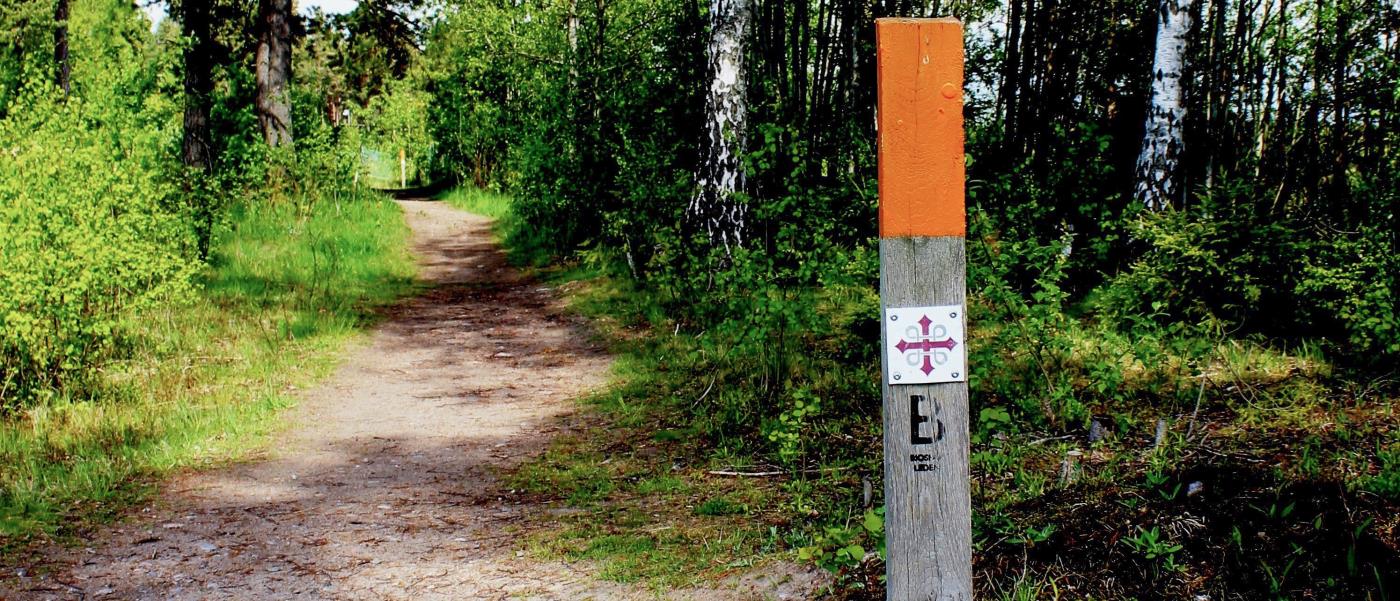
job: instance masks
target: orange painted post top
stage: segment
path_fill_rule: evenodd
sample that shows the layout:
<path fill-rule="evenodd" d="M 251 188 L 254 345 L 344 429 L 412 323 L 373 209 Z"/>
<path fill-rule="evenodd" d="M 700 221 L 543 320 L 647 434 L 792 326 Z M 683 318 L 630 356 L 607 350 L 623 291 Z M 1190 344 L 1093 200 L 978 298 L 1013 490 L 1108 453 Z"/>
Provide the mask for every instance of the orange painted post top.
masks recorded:
<path fill-rule="evenodd" d="M 918 19 L 892 18 L 876 20 L 878 69 L 879 197 L 880 234 L 882 238 L 966 236 L 963 100 L 964 62 L 962 27 L 957 19 Z"/>

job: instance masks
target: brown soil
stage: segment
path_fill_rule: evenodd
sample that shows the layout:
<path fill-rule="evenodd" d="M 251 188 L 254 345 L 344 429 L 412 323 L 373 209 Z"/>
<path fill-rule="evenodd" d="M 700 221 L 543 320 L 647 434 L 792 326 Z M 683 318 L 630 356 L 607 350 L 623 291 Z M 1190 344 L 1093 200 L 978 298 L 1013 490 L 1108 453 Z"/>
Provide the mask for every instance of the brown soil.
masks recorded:
<path fill-rule="evenodd" d="M 0 580 L 0 599 L 591 599 L 745 599 L 810 597 L 820 579 L 809 572 L 781 564 L 707 589 L 663 593 L 595 579 L 589 565 L 539 559 L 523 553 L 522 534 L 548 521 L 526 520 L 545 509 L 515 500 L 498 485 L 501 473 L 542 452 L 579 395 L 605 385 L 610 359 L 563 309 L 554 292 L 511 269 L 490 236 L 489 221 L 434 202 L 403 201 L 424 278 L 433 288 L 393 309 L 368 346 L 355 353 L 325 384 L 304 396 L 290 426 L 263 460 L 182 477 L 165 485 L 156 502 L 77 547 L 49 549 Z"/>

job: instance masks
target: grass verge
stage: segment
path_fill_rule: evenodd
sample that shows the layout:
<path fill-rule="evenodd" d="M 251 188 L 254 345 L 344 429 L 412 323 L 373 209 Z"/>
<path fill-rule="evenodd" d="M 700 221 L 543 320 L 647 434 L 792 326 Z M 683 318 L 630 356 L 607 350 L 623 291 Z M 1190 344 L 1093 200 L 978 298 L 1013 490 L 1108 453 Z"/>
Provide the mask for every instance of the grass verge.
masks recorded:
<path fill-rule="evenodd" d="M 459 209 L 497 220 L 496 227 L 498 232 L 508 232 L 512 227 L 514 218 L 510 208 L 512 204 L 510 197 L 500 194 L 467 186 L 453 188 L 438 195 L 434 199 L 446 202 Z"/>
<path fill-rule="evenodd" d="M 978 289 L 968 303 L 976 310 L 969 345 L 973 365 L 971 451 L 975 585 L 982 597 L 994 599 L 1396 599 L 1400 583 L 1400 395 L 1393 374 L 1347 371 L 1308 343 L 1287 346 L 1265 339 L 1238 339 L 1189 328 L 1145 328 L 1131 335 L 1037 299 L 1022 310 L 995 312 L 997 299 Z M 593 399 L 594 417 L 514 475 L 511 486 L 549 508 L 527 547 L 544 557 L 593 561 L 607 577 L 664 589 L 721 578 L 733 569 L 783 557 L 808 560 L 834 573 L 838 599 L 883 599 L 880 424 L 874 330 L 868 326 L 877 303 L 835 287 L 794 293 L 779 306 L 811 311 L 814 323 L 839 322 L 824 335 L 793 336 L 804 352 L 776 356 L 781 372 L 762 362 L 772 336 L 753 346 L 723 330 L 736 324 L 740 333 L 771 331 L 760 318 L 733 317 L 707 328 L 673 320 L 653 291 L 566 264 L 540 273 L 566 289 L 574 307 L 591 319 L 619 359 L 616 388 Z M 785 376 L 776 395 L 762 396 L 763 373 Z"/>
<path fill-rule="evenodd" d="M 652 331 L 665 330 L 666 317 L 650 297 L 597 269 L 575 263 L 548 264 L 549 258 L 514 219 L 509 196 L 460 187 L 437 197 L 457 208 L 496 219 L 496 228 L 515 264 L 537 266 L 533 275 L 563 290 L 572 310 L 589 317 L 597 335 L 617 358 L 610 389 L 584 400 L 590 411 L 553 440 L 544 454 L 508 475 L 508 485 L 519 501 L 547 507 L 527 530 L 523 545 L 532 555 L 546 559 L 591 562 L 604 579 L 641 585 L 660 591 L 702 585 L 751 572 L 755 566 L 792 557 L 799 540 L 784 540 L 785 533 L 794 532 L 791 507 L 781 502 L 792 484 L 770 475 L 746 476 L 723 475 L 749 459 L 714 451 L 714 441 L 698 437 L 678 393 L 688 387 L 692 373 L 668 369 L 668 362 L 655 360 L 653 354 L 681 350 L 658 342 Z"/>
<path fill-rule="evenodd" d="M 518 266 L 541 268 L 548 267 L 556 259 L 549 250 L 549 245 L 529 228 L 523 226 L 512 209 L 512 200 L 509 196 L 465 185 L 456 187 L 438 194 L 434 199 L 446 202 L 456 208 L 496 220 L 492 229 L 507 251 L 509 262 Z M 589 272 L 574 272 L 571 276 L 576 279 L 587 277 Z"/>
<path fill-rule="evenodd" d="M 657 373 L 623 355 L 616 375 L 618 386 L 587 401 L 593 411 L 552 443 L 546 453 L 510 475 L 509 485 L 530 502 L 548 507 L 526 539 L 526 548 L 535 556 L 549 559 L 593 562 L 602 578 L 647 586 L 658 591 L 705 585 L 782 557 L 787 544 L 779 537 L 790 528 L 786 510 L 778 501 L 781 494 L 780 481 L 764 477 L 728 477 L 711 473 L 724 467 L 707 459 L 671 407 L 653 403 Z"/>
<path fill-rule="evenodd" d="M 307 205 L 249 203 L 233 208 L 227 228 L 220 233 L 197 300 L 185 306 L 134 316 L 126 359 L 103 367 L 104 391 L 92 401 L 59 401 L 29 410 L 0 427 L 0 552 L 75 533 L 81 528 L 112 517 L 147 496 L 157 479 L 179 470 L 207 466 L 248 455 L 265 433 L 277 428 L 277 412 L 294 404 L 294 391 L 327 374 L 349 342 L 376 317 L 375 309 L 404 295 L 413 285 L 414 266 L 406 251 L 407 229 L 395 204 L 369 194 L 347 199 L 329 198 Z"/>

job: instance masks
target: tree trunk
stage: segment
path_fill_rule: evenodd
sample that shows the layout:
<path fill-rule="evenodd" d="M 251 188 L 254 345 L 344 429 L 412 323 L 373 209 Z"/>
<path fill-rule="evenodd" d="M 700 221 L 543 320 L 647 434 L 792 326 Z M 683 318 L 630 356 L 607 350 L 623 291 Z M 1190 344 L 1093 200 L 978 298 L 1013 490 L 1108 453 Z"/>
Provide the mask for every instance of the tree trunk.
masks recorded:
<path fill-rule="evenodd" d="M 1186 53 L 1187 38 L 1191 28 L 1191 12 L 1195 0 L 1160 0 L 1157 12 L 1158 23 L 1152 82 L 1151 102 L 1148 113 L 1142 150 L 1137 165 L 1137 179 L 1136 197 L 1148 210 L 1161 210 L 1169 206 L 1179 195 L 1176 171 L 1184 146 L 1182 137 L 1185 112 L 1181 79 Z"/>
<path fill-rule="evenodd" d="M 1204 24 L 1208 45 L 1206 56 L 1207 65 L 1204 70 L 1207 80 L 1203 97 L 1205 108 L 1204 131 L 1224 131 L 1219 118 L 1223 108 L 1218 102 L 1220 90 L 1227 86 L 1222 78 L 1220 68 L 1224 42 L 1225 15 L 1228 10 L 1229 0 L 1210 0 L 1208 15 Z M 1204 171 L 1206 191 L 1214 191 L 1215 166 L 1219 153 L 1220 144 L 1218 136 L 1215 141 L 1207 146 Z"/>
<path fill-rule="evenodd" d="M 191 41 L 185 48 L 183 56 L 185 105 L 182 153 L 183 162 L 189 167 L 211 172 L 214 162 L 214 157 L 209 126 L 213 87 L 213 68 L 217 49 L 213 36 L 213 18 L 210 3 L 202 0 L 186 0 L 183 4 L 181 14 L 184 35 Z"/>
<path fill-rule="evenodd" d="M 1342 207 L 1342 213 L 1347 216 L 1347 223 L 1355 223 L 1357 215 L 1351 215 L 1350 188 L 1347 174 L 1349 163 L 1347 143 L 1347 116 L 1346 112 L 1348 69 L 1350 54 L 1349 42 L 1350 38 L 1350 3 L 1343 0 L 1335 5 L 1335 45 L 1333 53 L 1332 111 L 1333 115 L 1332 134 L 1332 174 L 1331 179 L 1333 198 L 1331 202 Z"/>
<path fill-rule="evenodd" d="M 291 0 L 261 0 L 259 35 L 259 41 L 256 58 L 257 115 L 266 143 L 272 148 L 292 143 L 290 93 L 288 86 L 292 74 L 291 55 Z"/>
<path fill-rule="evenodd" d="M 54 57 L 57 68 L 56 75 L 56 83 L 63 91 L 65 96 L 71 92 L 71 66 L 69 56 L 68 27 L 69 13 L 69 0 L 58 0 L 54 12 L 55 29 L 54 34 Z"/>
<path fill-rule="evenodd" d="M 569 0 L 568 5 L 568 13 L 566 19 L 567 41 L 571 53 L 576 54 L 578 50 L 578 31 L 579 27 L 578 0 Z"/>
<path fill-rule="evenodd" d="M 1010 0 L 1007 21 L 1007 29 L 1006 44 L 999 98 L 999 102 L 1003 109 L 1002 117 L 1003 131 L 1002 149 L 1006 150 L 1012 147 L 1016 134 L 1017 101 L 1018 86 L 1020 79 L 1020 56 L 1022 19 L 1021 8 L 1024 0 Z"/>
<path fill-rule="evenodd" d="M 747 114 L 744 45 L 750 19 L 749 0 L 710 0 L 710 37 L 707 52 L 711 81 L 706 100 L 706 140 L 698 176 L 699 188 L 688 209 L 690 220 L 703 227 L 712 244 L 722 245 L 728 253 L 742 244 L 746 207 L 736 196 L 746 188 L 741 155 L 745 147 Z"/>

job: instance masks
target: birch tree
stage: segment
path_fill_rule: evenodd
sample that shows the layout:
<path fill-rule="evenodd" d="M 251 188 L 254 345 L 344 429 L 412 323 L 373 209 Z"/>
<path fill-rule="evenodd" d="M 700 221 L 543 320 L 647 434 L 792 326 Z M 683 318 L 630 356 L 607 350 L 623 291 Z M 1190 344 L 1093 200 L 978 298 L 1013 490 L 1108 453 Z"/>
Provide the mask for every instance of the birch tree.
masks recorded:
<path fill-rule="evenodd" d="M 1191 12 L 1195 0 L 1159 0 L 1157 12 L 1156 47 L 1152 75 L 1152 90 L 1141 153 L 1137 162 L 1137 176 L 1136 197 L 1149 211 L 1167 208 L 1180 192 L 1176 174 L 1178 162 L 1183 149 L 1183 125 L 1186 110 L 1183 100 L 1182 77 L 1187 42 L 1191 27 Z"/>
<path fill-rule="evenodd" d="M 747 112 L 744 43 L 750 24 L 750 0 L 710 0 L 710 37 L 706 51 L 710 81 L 706 102 L 706 136 L 698 177 L 698 189 L 688 208 L 689 218 L 704 228 L 711 243 L 723 246 L 727 254 L 742 244 L 746 207 L 737 197 L 745 188 L 742 156 L 746 139 Z"/>
<path fill-rule="evenodd" d="M 258 45 L 256 57 L 256 101 L 257 115 L 266 143 L 272 147 L 292 143 L 290 93 L 288 86 L 291 76 L 291 18 L 292 0 L 262 0 L 260 4 Z"/>

